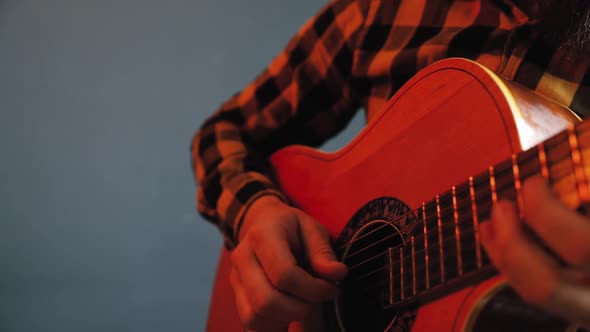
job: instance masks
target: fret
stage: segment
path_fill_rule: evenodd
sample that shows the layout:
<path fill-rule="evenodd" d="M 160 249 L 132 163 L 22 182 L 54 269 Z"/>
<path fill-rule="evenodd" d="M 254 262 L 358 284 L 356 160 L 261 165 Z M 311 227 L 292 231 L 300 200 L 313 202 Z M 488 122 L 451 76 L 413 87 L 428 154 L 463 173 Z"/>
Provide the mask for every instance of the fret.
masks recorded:
<path fill-rule="evenodd" d="M 474 184 L 474 180 L 473 177 L 469 177 L 469 185 L 470 197 L 472 204 L 472 214 L 473 212 L 472 218 L 475 232 L 474 233 L 475 242 L 476 244 L 475 248 L 477 261 L 477 267 L 480 268 L 482 267 L 482 259 L 481 246 L 479 234 L 479 223 L 477 207 L 476 200 Z"/>
<path fill-rule="evenodd" d="M 458 254 L 456 243 L 456 232 L 454 218 L 453 199 L 452 190 L 439 196 L 439 202 L 442 213 L 442 228 L 443 250 L 444 262 L 445 280 L 450 280 L 458 276 L 457 258 Z"/>
<path fill-rule="evenodd" d="M 585 176 L 587 180 L 590 180 L 590 167 L 587 165 L 590 161 L 590 129 L 588 131 L 589 123 L 583 122 L 576 125 L 576 129 L 579 149 L 581 157 L 581 160 Z"/>
<path fill-rule="evenodd" d="M 468 181 L 460 184 L 455 187 L 456 212 L 458 221 L 461 228 L 461 232 L 465 231 L 464 225 L 472 220 L 472 202 L 470 198 L 470 194 Z"/>
<path fill-rule="evenodd" d="M 485 173 L 475 176 L 473 185 L 475 193 L 475 197 L 477 205 L 478 218 L 478 222 L 489 219 L 492 206 L 493 202 L 491 186 L 491 182 L 489 178 L 489 172 L 485 172 Z M 481 247 L 481 242 L 478 238 L 480 250 L 482 266 L 490 262 L 485 251 Z M 477 235 L 479 238 L 479 229 Z"/>
<path fill-rule="evenodd" d="M 511 157 L 513 168 L 514 186 L 516 193 L 516 200 L 520 219 L 524 219 L 524 201 L 522 196 L 521 185 L 520 169 L 518 163 L 516 154 L 512 154 L 512 159 Z"/>
<path fill-rule="evenodd" d="M 426 221 L 424 229 L 425 233 L 425 245 L 427 248 L 428 260 L 427 264 L 428 286 L 427 288 L 432 288 L 442 283 L 440 271 L 440 258 L 441 258 L 439 250 L 438 221 L 438 210 L 436 201 L 431 201 L 426 203 L 425 203 L 423 212 Z"/>
<path fill-rule="evenodd" d="M 472 249 L 477 247 L 474 237 L 474 227 L 472 219 L 472 202 L 470 198 L 470 190 L 468 182 L 465 182 L 455 187 L 455 196 L 457 207 L 457 213 L 458 221 L 456 226 L 459 231 L 458 237 L 456 238 L 457 244 L 458 259 L 461 258 L 461 267 L 460 271 L 464 274 L 477 270 L 476 252 Z"/>
<path fill-rule="evenodd" d="M 412 273 L 412 288 L 414 296 L 417 293 L 416 288 L 417 287 L 416 280 L 416 269 L 415 250 L 415 239 L 413 235 L 411 238 L 411 245 Z"/>
<path fill-rule="evenodd" d="M 426 204 L 424 201 L 422 204 L 422 215 L 424 240 L 425 266 L 425 289 L 429 289 L 430 287 L 430 282 L 429 263 L 429 259 L 428 236 L 428 232 L 426 219 Z"/>
<path fill-rule="evenodd" d="M 424 222 L 422 227 L 415 227 L 411 239 L 412 261 L 413 281 L 415 284 L 415 293 L 417 294 L 427 289 L 426 284 L 426 279 L 424 275 L 427 265 L 425 257 L 427 253 L 424 246 L 427 238 L 424 234 Z M 417 210 L 423 210 L 416 212 L 422 214 L 422 220 L 425 220 L 424 215 L 423 206 Z"/>
<path fill-rule="evenodd" d="M 549 180 L 550 176 L 549 171 L 547 160 L 547 157 L 544 143 L 542 142 L 537 146 L 538 152 L 538 157 L 540 164 L 541 170 L 541 174 L 545 179 Z"/>
<path fill-rule="evenodd" d="M 559 199 L 568 207 L 574 209 L 578 207 L 581 199 L 578 195 L 578 184 L 576 180 L 575 169 L 571 151 L 570 140 L 570 134 L 566 131 L 558 134 L 545 142 L 545 149 L 548 167 L 550 176 L 549 181 L 553 190 Z"/>
<path fill-rule="evenodd" d="M 496 197 L 497 200 L 501 200 L 516 201 L 517 197 L 517 193 L 514 186 L 515 179 L 514 176 L 514 164 L 511 159 L 508 159 L 494 166 L 494 177 Z"/>
<path fill-rule="evenodd" d="M 441 283 L 445 283 L 444 255 L 443 252 L 443 247 L 442 224 L 441 213 L 440 202 L 440 198 L 437 194 L 436 198 L 437 216 L 438 243 L 439 245 L 439 255 Z"/>
<path fill-rule="evenodd" d="M 403 280 L 401 272 L 402 268 L 401 263 L 399 252 L 397 248 L 389 248 L 388 251 L 388 258 L 390 261 L 391 268 L 390 273 L 390 286 L 392 295 L 393 303 L 401 301 L 402 299 Z"/>
<path fill-rule="evenodd" d="M 395 293 L 396 295 L 394 284 L 395 284 L 394 269 L 394 249 L 392 248 L 388 248 L 387 251 L 388 270 L 387 271 L 389 279 L 389 284 L 388 286 L 389 292 L 386 304 L 393 305 L 395 302 Z"/>
<path fill-rule="evenodd" d="M 573 174 L 573 164 L 571 158 L 571 151 L 569 141 L 569 136 L 567 132 L 563 132 L 555 136 L 545 142 L 545 149 L 549 171 L 552 183 L 565 179 Z M 575 184 L 575 177 L 571 176 L 571 184 Z"/>
<path fill-rule="evenodd" d="M 400 269 L 400 288 L 401 294 L 400 292 L 401 298 L 401 300 L 405 299 L 404 278 L 405 280 L 404 269 L 404 260 L 403 251 L 403 247 L 402 245 L 399 249 Z"/>
<path fill-rule="evenodd" d="M 491 189 L 492 182 L 490 179 L 489 169 L 488 171 L 481 174 L 477 175 L 473 178 L 473 184 L 475 195 L 475 202 L 477 206 L 477 217 L 479 221 L 485 220 L 489 219 L 491 208 L 493 203 L 492 188 Z"/>
<path fill-rule="evenodd" d="M 587 182 L 585 177 L 584 170 L 582 163 L 581 153 L 579 147 L 578 138 L 574 127 L 571 123 L 568 127 L 569 142 L 571 153 L 571 157 L 574 169 L 575 178 L 577 184 L 578 194 L 580 201 L 587 202 L 589 198 L 588 195 L 588 189 Z"/>
<path fill-rule="evenodd" d="M 489 166 L 489 172 L 490 186 L 492 201 L 494 204 L 497 203 L 496 181 L 495 179 L 494 172 L 494 166 Z"/>
<path fill-rule="evenodd" d="M 456 187 L 454 185 L 452 188 L 453 212 L 455 231 L 456 250 L 457 264 L 458 267 L 457 272 L 459 276 L 463 276 L 463 270 L 461 244 L 461 238 L 459 224 L 459 216 L 458 212 L 457 203 Z"/>
<path fill-rule="evenodd" d="M 533 176 L 541 174 L 541 163 L 539 159 L 539 154 L 538 147 L 534 147 L 529 150 L 516 154 L 516 162 L 518 166 L 519 176 L 521 183 L 521 188 L 523 181 Z"/>
<path fill-rule="evenodd" d="M 414 257 L 412 251 L 412 236 L 403 246 L 403 269 L 405 273 L 403 277 L 404 281 L 404 296 L 407 298 L 412 296 L 416 294 L 414 290 L 415 280 L 415 270 Z"/>

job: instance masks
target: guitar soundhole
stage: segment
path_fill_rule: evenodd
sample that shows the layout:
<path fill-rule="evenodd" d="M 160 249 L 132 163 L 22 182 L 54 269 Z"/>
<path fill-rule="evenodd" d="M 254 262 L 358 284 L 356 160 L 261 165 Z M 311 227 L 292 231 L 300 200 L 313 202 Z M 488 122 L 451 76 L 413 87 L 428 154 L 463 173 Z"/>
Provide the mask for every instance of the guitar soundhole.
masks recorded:
<path fill-rule="evenodd" d="M 391 314 L 386 313 L 383 309 L 388 297 L 388 282 L 386 264 L 387 257 L 386 252 L 388 248 L 401 244 L 403 240 L 396 226 L 388 222 L 377 220 L 368 223 L 356 232 L 349 243 L 343 251 L 342 260 L 349 268 L 348 278 L 341 285 L 341 295 L 337 300 L 336 306 L 338 322 L 342 329 L 348 331 L 384 331 L 392 320 Z"/>

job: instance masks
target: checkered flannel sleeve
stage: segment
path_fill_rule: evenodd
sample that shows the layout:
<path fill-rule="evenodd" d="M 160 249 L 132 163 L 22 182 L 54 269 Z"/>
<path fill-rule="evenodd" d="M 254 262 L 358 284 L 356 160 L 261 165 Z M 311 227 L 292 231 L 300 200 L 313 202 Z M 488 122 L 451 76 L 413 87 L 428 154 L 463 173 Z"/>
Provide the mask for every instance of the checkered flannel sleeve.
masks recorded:
<path fill-rule="evenodd" d="M 271 178 L 267 158 L 274 152 L 282 147 L 293 144 L 317 146 L 346 126 L 358 107 L 349 85 L 353 66 L 355 45 L 364 22 L 365 12 L 362 3 L 351 0 L 333 0 L 308 21 L 289 42 L 286 47 L 257 78 L 242 91 L 230 98 L 210 117 L 206 120 L 194 137 L 192 144 L 192 157 L 194 173 L 198 183 L 197 202 L 199 212 L 207 219 L 217 224 L 224 235 L 226 247 L 231 248 L 235 246 L 241 221 L 250 204 L 262 195 L 273 195 L 286 200 Z"/>

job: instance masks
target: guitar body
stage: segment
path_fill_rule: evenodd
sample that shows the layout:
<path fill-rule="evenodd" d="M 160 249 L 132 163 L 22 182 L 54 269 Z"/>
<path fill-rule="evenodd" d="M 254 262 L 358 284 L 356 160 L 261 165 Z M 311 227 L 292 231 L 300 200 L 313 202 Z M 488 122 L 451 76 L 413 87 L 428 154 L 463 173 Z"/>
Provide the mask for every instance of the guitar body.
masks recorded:
<path fill-rule="evenodd" d="M 408 243 L 412 237 L 414 219 L 403 217 L 437 195 L 519 152 L 530 148 L 564 129 L 568 124 L 577 120 L 568 110 L 514 84 L 503 82 L 487 69 L 473 62 L 459 59 L 447 59 L 429 66 L 411 80 L 391 99 L 387 105 L 348 146 L 331 155 L 301 146 L 288 147 L 275 153 L 271 160 L 282 190 L 294 204 L 321 222 L 334 240 L 337 253 L 349 267 L 356 262 L 347 262 L 347 244 L 373 232 L 371 241 L 384 246 L 381 251 L 397 244 Z M 323 322 L 310 328 L 353 331 L 466 331 L 485 332 L 516 325 L 531 331 L 536 327 L 555 325 L 554 331 L 569 331 L 572 327 L 566 323 L 548 317 L 521 303 L 504 284 L 501 276 L 475 282 L 458 284 L 451 290 L 440 287 L 439 295 L 421 298 L 402 306 L 387 305 L 388 283 L 368 292 L 344 289 L 342 297 L 324 310 Z M 228 278 L 230 269 L 229 252 L 223 249 L 212 299 L 208 327 L 208 331 L 242 331 Z M 513 321 L 520 317 L 518 313 L 526 313 L 536 317 L 529 324 Z M 389 237 L 388 233 L 396 236 L 386 244 L 380 243 L 379 237 Z M 373 271 L 370 266 L 367 271 L 351 272 L 350 278 Z M 378 230 L 384 225 L 390 225 L 385 234 Z M 374 299 L 364 303 L 368 293 Z M 414 294 L 417 274 L 414 270 Z M 503 313 L 497 307 L 508 309 Z"/>

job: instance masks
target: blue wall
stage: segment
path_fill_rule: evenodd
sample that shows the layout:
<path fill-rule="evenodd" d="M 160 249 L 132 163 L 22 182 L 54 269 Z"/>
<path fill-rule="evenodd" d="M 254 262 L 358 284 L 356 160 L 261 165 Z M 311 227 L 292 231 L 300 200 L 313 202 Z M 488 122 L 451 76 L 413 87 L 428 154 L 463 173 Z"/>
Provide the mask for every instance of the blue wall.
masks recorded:
<path fill-rule="evenodd" d="M 249 0 L 0 0 L 0 331 L 198 331 L 203 330 L 221 237 L 215 228 L 198 217 L 194 205 L 195 187 L 190 169 L 189 146 L 193 134 L 204 118 L 232 93 L 249 82 L 280 49 L 301 24 L 321 7 L 324 1 Z M 330 143 L 333 149 L 351 136 Z M 362 120 L 358 116 L 353 127 L 360 127 Z"/>

